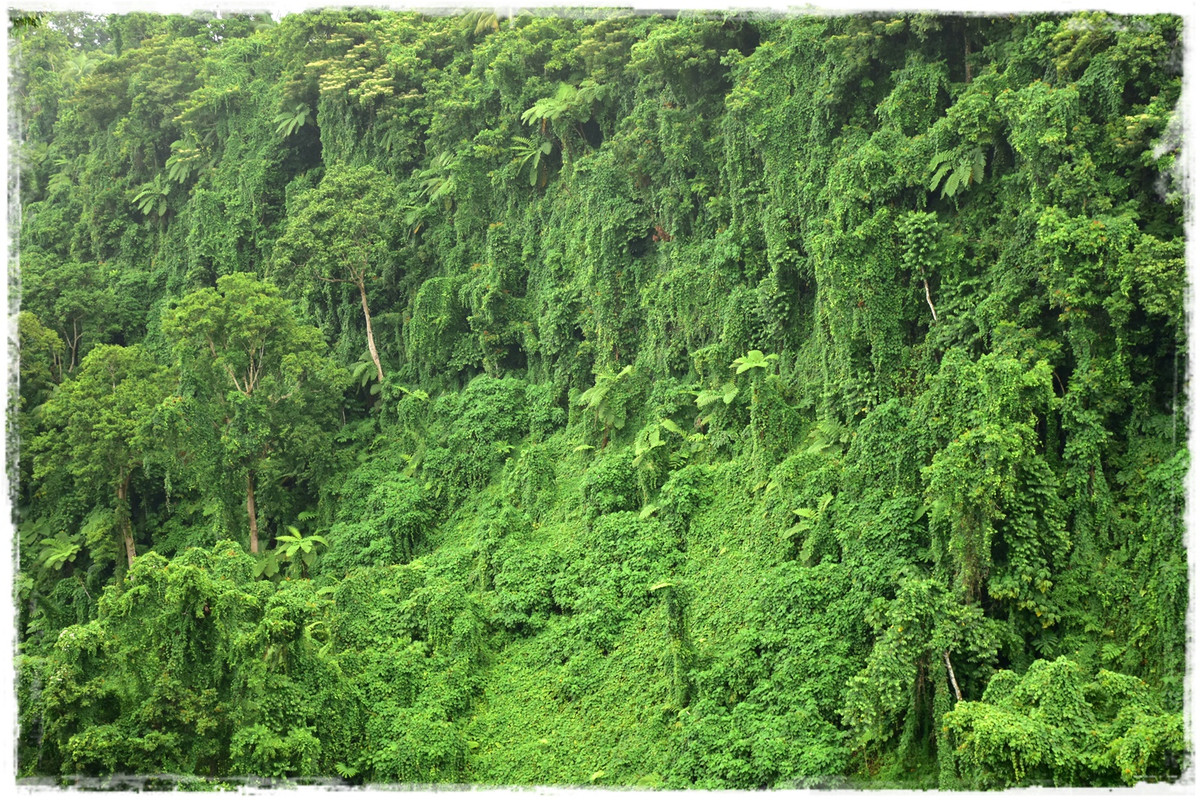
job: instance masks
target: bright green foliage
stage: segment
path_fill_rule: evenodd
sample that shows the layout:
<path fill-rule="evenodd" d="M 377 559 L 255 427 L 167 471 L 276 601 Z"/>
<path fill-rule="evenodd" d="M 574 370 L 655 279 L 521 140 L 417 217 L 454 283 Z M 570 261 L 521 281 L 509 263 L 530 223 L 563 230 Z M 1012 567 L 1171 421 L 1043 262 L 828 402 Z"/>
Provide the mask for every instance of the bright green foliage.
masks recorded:
<path fill-rule="evenodd" d="M 126 336 L 133 336 L 145 328 L 144 307 L 137 308 L 144 299 L 144 278 L 138 274 L 91 263 L 81 263 L 36 253 L 23 259 L 23 306 L 45 326 L 57 333 L 63 344 L 57 346 L 42 339 L 30 343 L 34 352 L 63 348 L 58 358 L 57 380 L 75 371 L 89 350 L 98 344 L 119 343 Z"/>
<path fill-rule="evenodd" d="M 531 186 L 545 185 L 545 172 L 544 157 L 550 154 L 552 147 L 551 142 L 545 141 L 538 143 L 524 137 L 514 137 L 512 150 L 518 165 L 518 171 L 528 171 Z"/>
<path fill-rule="evenodd" d="M 60 534 L 54 538 L 44 541 L 37 560 L 43 568 L 52 571 L 60 569 L 75 561 L 81 549 L 79 537 L 70 537 Z"/>
<path fill-rule="evenodd" d="M 902 583 L 893 601 L 876 600 L 867 619 L 880 635 L 864 667 L 848 684 L 844 714 L 862 745 L 877 747 L 902 730 L 893 715 L 907 710 L 918 674 L 924 671 L 932 681 L 950 681 L 953 663 L 987 664 L 993 660 L 1002 640 L 1000 623 L 986 617 L 981 606 L 956 603 L 936 582 L 909 579 Z"/>
<path fill-rule="evenodd" d="M 529 431 L 525 387 L 519 380 L 510 377 L 496 378 L 480 374 L 461 393 L 448 393 L 437 399 L 429 410 L 431 435 L 424 442 L 424 472 L 447 511 L 469 492 L 484 487 L 512 450 L 514 442 Z"/>
<path fill-rule="evenodd" d="M 964 789 L 1173 780 L 1190 764 L 1182 731 L 1189 589 L 1183 518 L 1188 435 L 1181 92 L 1182 19 L 1167 15 L 862 15 L 433 13 L 329 9 L 284 16 L 45 15 L 12 38 L 21 204 L 18 431 L 18 763 L 21 776 L 165 771 L 188 783 L 245 774 L 281 779 L 755 789 L 825 786 Z"/>
<path fill-rule="evenodd" d="M 747 354 L 734 360 L 730 366 L 735 369 L 735 374 L 739 375 L 751 369 L 759 369 L 766 370 L 771 361 L 778 360 L 778 355 L 772 354 L 765 356 L 760 350 L 752 350 Z"/>
<path fill-rule="evenodd" d="M 954 153 L 940 152 L 934 155 L 929 168 L 934 172 L 928 188 L 931 192 L 941 186 L 941 198 L 953 197 L 973 185 L 983 181 L 985 174 L 985 156 L 981 147 L 976 146 L 956 160 Z"/>
<path fill-rule="evenodd" d="M 289 573 L 294 573 L 295 577 L 308 578 L 321 550 L 328 547 L 327 538 L 315 534 L 305 537 L 295 526 L 287 526 L 288 533 L 277 535 L 275 548 L 262 572 L 268 578 L 278 573 L 280 562 L 287 564 Z"/>
<path fill-rule="evenodd" d="M 1165 713 L 1142 680 L 1102 670 L 1089 682 L 1077 664 L 1062 656 L 1053 662 L 1035 661 L 1021 678 L 1006 670 L 995 674 L 979 702 L 962 703 L 943 719 L 957 745 L 957 761 L 969 785 L 979 788 L 996 788 L 1026 784 L 1061 785 L 1133 783 L 1162 777 L 1174 769 L 1185 748 L 1181 715 Z"/>
<path fill-rule="evenodd" d="M 34 312 L 22 310 L 18 317 L 18 341 L 20 357 L 20 387 L 19 402 L 21 411 L 31 411 L 41 405 L 55 385 L 62 381 L 64 368 L 63 359 L 65 347 L 60 335 L 46 327 Z"/>
<path fill-rule="evenodd" d="M 931 424 L 937 442 L 953 436 L 934 456 L 925 473 L 935 547 L 945 548 L 949 566 L 969 598 L 978 597 L 981 581 L 990 578 L 989 593 L 993 598 L 1020 599 L 1018 607 L 1034 610 L 1038 617 L 1055 614 L 1043 599 L 1051 587 L 1050 570 L 1054 560 L 1063 558 L 1069 545 L 1053 476 L 1040 450 L 1036 430 L 1038 413 L 1045 414 L 1056 402 L 1048 363 L 1042 361 L 1027 371 L 1018 361 L 989 354 L 972 363 L 964 361 L 960 352 L 953 351 L 945 355 L 922 410 L 935 421 L 944 403 L 962 410 L 965 427 L 958 431 Z M 1002 525 L 1010 564 L 998 575 L 992 566 L 991 556 L 995 534 Z"/>
<path fill-rule="evenodd" d="M 306 104 L 301 103 L 294 106 L 289 110 L 282 111 L 273 119 L 277 124 L 276 132 L 285 138 L 292 136 L 295 132 L 309 122 L 310 110 Z"/>
<path fill-rule="evenodd" d="M 841 684 L 848 676 L 848 627 L 853 627 L 855 614 L 845 615 L 858 601 L 849 590 L 849 574 L 839 566 L 827 565 L 812 571 L 790 562 L 763 574 L 755 587 L 756 600 L 749 616 L 755 624 L 708 648 L 707 666 L 696 674 L 695 702 L 681 717 L 691 745 L 677 768 L 690 784 L 750 788 L 765 785 L 824 785 L 847 769 L 847 735 L 831 720 Z M 826 668 L 812 672 L 803 665 L 822 659 Z"/>
<path fill-rule="evenodd" d="M 167 201 L 170 190 L 170 186 L 162 185 L 156 181 L 141 188 L 133 197 L 133 201 L 137 208 L 144 216 L 161 218 L 165 216 L 168 207 Z"/>
<path fill-rule="evenodd" d="M 288 614 L 284 591 L 273 595 L 268 584 L 251 581 L 252 560 L 231 542 L 220 542 L 209 551 L 189 550 L 170 562 L 154 553 L 138 560 L 125 579 L 104 592 L 95 621 L 63 630 L 46 666 L 47 689 L 43 692 L 46 757 L 60 758 L 63 771 L 199 774 L 315 774 L 320 744 L 311 734 L 316 709 L 312 700 L 276 711 L 280 700 L 312 691 L 303 684 L 320 676 L 303 674 L 303 650 L 287 651 L 298 632 Z M 298 621 L 315 613 L 311 596 Z"/>

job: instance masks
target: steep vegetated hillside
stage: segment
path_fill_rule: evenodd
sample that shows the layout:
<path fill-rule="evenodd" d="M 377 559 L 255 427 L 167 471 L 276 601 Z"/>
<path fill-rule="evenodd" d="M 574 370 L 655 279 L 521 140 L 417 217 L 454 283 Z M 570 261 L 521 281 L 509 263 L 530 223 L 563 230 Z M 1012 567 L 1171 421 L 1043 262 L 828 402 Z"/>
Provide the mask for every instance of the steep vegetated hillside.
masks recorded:
<path fill-rule="evenodd" d="M 22 775 L 333 776 L 351 781 L 736 787 L 831 785 L 990 788 L 1032 783 L 1114 785 L 1175 777 L 1187 762 L 1182 720 L 1187 570 L 1181 515 L 1185 471 L 1182 187 L 1176 179 L 1182 21 L 1170 16 L 830 17 L 424 14 L 353 10 L 269 17 L 41 16 L 15 30 L 13 103 L 20 116 L 20 386 L 9 407 L 18 437 L 19 770 Z"/>

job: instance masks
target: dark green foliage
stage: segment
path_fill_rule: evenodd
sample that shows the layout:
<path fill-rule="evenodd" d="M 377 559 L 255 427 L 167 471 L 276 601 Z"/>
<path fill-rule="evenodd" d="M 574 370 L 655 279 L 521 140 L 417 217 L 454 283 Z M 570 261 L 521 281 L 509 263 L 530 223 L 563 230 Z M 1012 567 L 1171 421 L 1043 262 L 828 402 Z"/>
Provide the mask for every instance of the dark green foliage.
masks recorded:
<path fill-rule="evenodd" d="M 1105 14 L 945 17 L 921 13 L 835 16 L 423 13 L 332 9 L 283 17 L 41 14 L 14 31 L 13 97 L 20 182 L 20 382 L 9 401 L 21 447 L 16 494 L 19 775 L 167 773 L 186 783 L 243 774 L 282 780 L 335 776 L 352 784 L 442 782 L 737 788 L 853 785 L 960 789 L 1174 780 L 1189 763 L 1182 727 L 1189 564 L 1183 538 L 1187 369 L 1179 17 Z"/>

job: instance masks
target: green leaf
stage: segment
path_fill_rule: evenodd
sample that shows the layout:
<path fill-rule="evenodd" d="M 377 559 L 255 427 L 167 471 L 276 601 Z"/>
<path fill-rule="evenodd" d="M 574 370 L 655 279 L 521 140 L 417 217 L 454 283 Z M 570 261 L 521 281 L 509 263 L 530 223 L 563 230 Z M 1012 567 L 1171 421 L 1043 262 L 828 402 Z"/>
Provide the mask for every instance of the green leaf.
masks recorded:
<path fill-rule="evenodd" d="M 260 559 L 255 569 L 255 573 L 256 577 L 273 578 L 279 571 L 279 566 L 277 554 L 273 552 L 269 552 Z"/>
<path fill-rule="evenodd" d="M 751 350 L 750 352 L 731 363 L 731 368 L 736 368 L 736 374 L 741 374 L 751 369 L 765 369 L 771 361 L 779 359 L 777 354 L 764 355 L 760 350 Z"/>
<path fill-rule="evenodd" d="M 813 523 L 806 520 L 802 520 L 784 531 L 782 535 L 785 538 L 791 538 L 800 533 L 802 533 L 812 529 Z"/>
<path fill-rule="evenodd" d="M 950 175 L 942 189 L 941 195 L 944 197 L 953 197 L 957 192 L 963 176 L 962 170 L 956 169 Z"/>
<path fill-rule="evenodd" d="M 59 533 L 55 538 L 44 541 L 37 560 L 43 568 L 53 571 L 60 569 L 68 563 L 73 563 L 83 547 L 77 535 L 69 537 L 63 533 Z"/>
<path fill-rule="evenodd" d="M 663 445 L 664 441 L 661 437 L 658 427 L 652 429 L 648 438 L 649 440 L 649 448 L 655 448 Z"/>
<path fill-rule="evenodd" d="M 948 163 L 939 168 L 935 173 L 928 186 L 928 191 L 935 191 L 947 173 L 950 171 L 951 167 Z"/>
<path fill-rule="evenodd" d="M 670 419 L 662 419 L 660 424 L 663 428 L 682 437 L 686 436 L 685 431 L 678 425 Z"/>

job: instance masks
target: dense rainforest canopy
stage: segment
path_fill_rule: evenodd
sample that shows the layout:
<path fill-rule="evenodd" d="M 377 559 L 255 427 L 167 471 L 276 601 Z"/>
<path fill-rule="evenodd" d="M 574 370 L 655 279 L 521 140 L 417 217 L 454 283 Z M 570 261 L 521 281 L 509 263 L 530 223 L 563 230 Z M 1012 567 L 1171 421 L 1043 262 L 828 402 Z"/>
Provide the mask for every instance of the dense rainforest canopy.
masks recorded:
<path fill-rule="evenodd" d="M 1177 172 L 1182 20 L 1172 16 L 830 16 L 424 13 L 333 10 L 284 16 L 42 15 L 14 29 L 12 103 L 19 125 L 19 388 L 10 399 L 16 491 L 19 775 L 173 775 L 175 780 L 335 777 L 352 783 L 439 782 L 687 787 L 1116 785 L 1176 777 L 1188 762 L 1182 715 L 1188 592 L 1182 513 L 1186 453 L 1183 201 Z"/>

